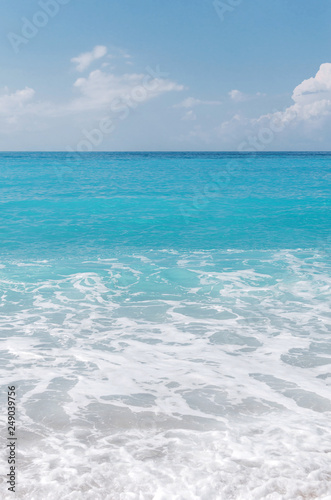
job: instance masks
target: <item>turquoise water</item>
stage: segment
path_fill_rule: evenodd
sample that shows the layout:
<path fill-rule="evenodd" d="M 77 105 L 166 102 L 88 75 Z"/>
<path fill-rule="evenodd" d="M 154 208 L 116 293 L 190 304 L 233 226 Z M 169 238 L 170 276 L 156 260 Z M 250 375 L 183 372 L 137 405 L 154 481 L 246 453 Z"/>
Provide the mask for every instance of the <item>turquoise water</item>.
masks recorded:
<path fill-rule="evenodd" d="M 17 498 L 124 499 L 293 500 L 305 498 L 330 499 L 330 382 L 331 378 L 330 235 L 331 154 L 323 153 L 88 153 L 74 156 L 63 153 L 0 153 L 0 305 L 1 375 L 3 387 L 14 384 L 18 386 L 20 470 Z"/>
<path fill-rule="evenodd" d="M 105 256 L 115 249 L 131 248 L 150 249 L 246 249 L 309 248 L 324 245 L 330 234 L 330 156 L 324 153 L 258 154 L 253 155 L 194 153 L 180 154 L 138 153 L 115 154 L 103 153 L 72 156 L 62 153 L 4 154 L 0 156 L 1 164 L 1 186 L 2 216 L 6 222 L 1 228 L 3 235 L 2 255 L 48 257 L 63 251 L 69 256 L 77 253 Z"/>

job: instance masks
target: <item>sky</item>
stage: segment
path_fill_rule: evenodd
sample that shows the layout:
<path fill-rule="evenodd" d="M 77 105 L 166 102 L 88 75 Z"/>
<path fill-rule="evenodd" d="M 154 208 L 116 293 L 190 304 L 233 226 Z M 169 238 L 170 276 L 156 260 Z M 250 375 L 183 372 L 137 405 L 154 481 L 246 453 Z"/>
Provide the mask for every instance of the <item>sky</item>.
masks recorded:
<path fill-rule="evenodd" d="M 331 150 L 331 0 L 175 0 L 16 0 L 3 3 L 0 24 L 0 151 L 270 151 Z"/>

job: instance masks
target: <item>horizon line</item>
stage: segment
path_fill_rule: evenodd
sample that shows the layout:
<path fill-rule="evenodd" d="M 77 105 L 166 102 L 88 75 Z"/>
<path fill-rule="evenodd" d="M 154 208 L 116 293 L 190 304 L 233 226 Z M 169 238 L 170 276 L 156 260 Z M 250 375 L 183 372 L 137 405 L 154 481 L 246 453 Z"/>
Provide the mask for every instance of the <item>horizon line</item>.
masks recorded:
<path fill-rule="evenodd" d="M 64 153 L 68 155 L 79 155 L 105 153 L 112 153 L 116 154 L 121 153 L 167 153 L 171 154 L 176 153 L 180 154 L 183 153 L 195 153 L 224 154 L 222 153 L 231 154 L 264 154 L 287 153 L 326 153 L 331 154 L 331 150 L 279 150 L 257 151 L 248 151 L 226 150 L 115 150 L 81 151 L 48 150 L 0 150 L 0 154 L 5 153 L 5 154 L 12 153 Z"/>

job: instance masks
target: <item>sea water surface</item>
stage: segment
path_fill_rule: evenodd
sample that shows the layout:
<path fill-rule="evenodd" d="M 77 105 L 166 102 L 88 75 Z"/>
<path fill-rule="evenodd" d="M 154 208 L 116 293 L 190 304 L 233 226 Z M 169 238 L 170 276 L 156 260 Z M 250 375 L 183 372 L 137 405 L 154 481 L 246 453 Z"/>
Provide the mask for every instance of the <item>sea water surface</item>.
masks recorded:
<path fill-rule="evenodd" d="M 18 470 L 16 499 L 167 500 L 331 500 L 331 383 L 330 234 L 331 155 L 326 153 L 89 153 L 71 156 L 64 153 L 0 153 L 0 343 L 1 405 L 4 409 L 8 384 L 17 386 Z M 6 414 L 2 411 L 0 498 L 13 498 L 6 488 Z"/>

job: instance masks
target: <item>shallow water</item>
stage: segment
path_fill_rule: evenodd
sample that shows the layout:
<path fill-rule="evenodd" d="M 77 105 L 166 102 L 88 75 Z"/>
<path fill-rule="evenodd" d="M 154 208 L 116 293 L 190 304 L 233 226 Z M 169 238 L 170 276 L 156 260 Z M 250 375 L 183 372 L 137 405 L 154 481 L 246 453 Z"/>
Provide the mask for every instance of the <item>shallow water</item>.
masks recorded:
<path fill-rule="evenodd" d="M 0 154 L 1 233 L 0 274 L 1 377 L 3 389 L 15 383 L 18 391 L 19 476 L 17 498 L 141 500 L 232 500 L 331 499 L 330 376 L 330 333 L 330 186 L 331 156 L 324 154 L 86 154 L 74 159 L 58 153 Z M 5 431 L 1 435 L 4 451 Z"/>

